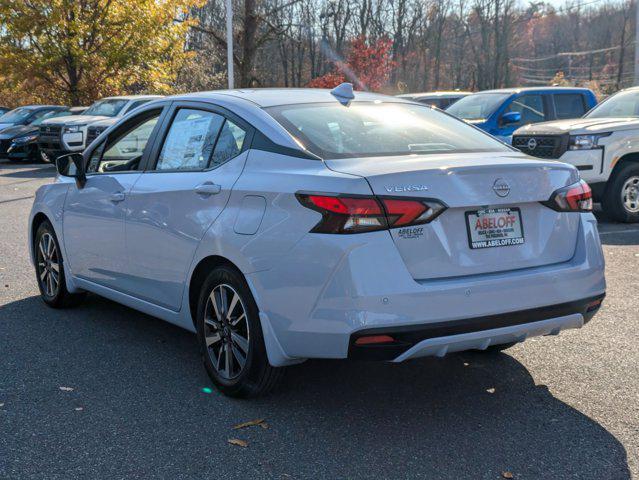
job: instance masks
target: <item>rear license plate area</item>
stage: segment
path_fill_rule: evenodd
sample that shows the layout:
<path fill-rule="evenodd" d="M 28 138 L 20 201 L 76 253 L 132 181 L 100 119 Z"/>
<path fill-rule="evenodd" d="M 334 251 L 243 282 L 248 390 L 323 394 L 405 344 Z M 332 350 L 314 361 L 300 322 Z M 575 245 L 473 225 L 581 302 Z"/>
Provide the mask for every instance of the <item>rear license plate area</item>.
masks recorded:
<path fill-rule="evenodd" d="M 469 247 L 472 249 L 478 249 L 500 247 L 524 244 L 525 240 L 520 209 L 515 207 L 510 208 L 488 208 L 480 210 L 470 211 L 465 212 L 468 235 Z"/>

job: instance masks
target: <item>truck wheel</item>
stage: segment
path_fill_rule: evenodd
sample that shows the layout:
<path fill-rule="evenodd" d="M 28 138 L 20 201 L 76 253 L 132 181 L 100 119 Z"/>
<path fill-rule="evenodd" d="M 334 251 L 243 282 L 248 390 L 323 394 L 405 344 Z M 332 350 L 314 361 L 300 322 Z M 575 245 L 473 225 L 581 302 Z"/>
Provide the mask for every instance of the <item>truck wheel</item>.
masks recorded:
<path fill-rule="evenodd" d="M 627 163 L 618 170 L 609 181 L 604 195 L 602 199 L 602 204 L 603 208 L 615 221 L 627 223 L 634 223 L 639 222 L 639 163 Z"/>

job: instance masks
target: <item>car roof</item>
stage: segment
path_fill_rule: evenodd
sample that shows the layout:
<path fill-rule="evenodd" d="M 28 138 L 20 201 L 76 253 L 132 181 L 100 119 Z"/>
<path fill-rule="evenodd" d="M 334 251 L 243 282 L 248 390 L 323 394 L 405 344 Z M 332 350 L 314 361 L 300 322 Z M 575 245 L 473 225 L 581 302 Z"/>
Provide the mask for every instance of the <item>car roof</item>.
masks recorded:
<path fill-rule="evenodd" d="M 471 94 L 474 92 L 466 91 L 435 91 L 431 92 L 412 93 L 397 95 L 397 97 L 404 98 L 436 98 L 454 96 L 466 96 Z"/>
<path fill-rule="evenodd" d="M 549 86 L 544 87 L 528 87 L 516 88 L 518 87 L 498 89 L 480 91 L 475 93 L 511 93 L 538 92 L 591 92 L 591 90 L 587 88 L 581 87 L 569 87 Z"/>
<path fill-rule="evenodd" d="M 156 99 L 163 98 L 163 96 L 159 95 L 128 95 L 124 96 L 118 96 L 104 97 L 96 101 L 107 100 L 128 100 L 151 99 Z"/>
<path fill-rule="evenodd" d="M 23 108 L 31 110 L 46 109 L 54 108 L 63 109 L 68 108 L 68 107 L 61 105 L 24 105 L 16 108 Z"/>
<path fill-rule="evenodd" d="M 262 88 L 258 89 L 243 89 L 200 92 L 169 97 L 174 100 L 186 100 L 213 101 L 222 98 L 229 99 L 234 98 L 244 100 L 262 108 L 285 105 L 311 103 L 332 103 L 337 101 L 329 89 L 295 88 Z M 375 101 L 396 102 L 406 102 L 396 97 L 368 92 L 354 91 L 354 102 L 370 102 Z"/>

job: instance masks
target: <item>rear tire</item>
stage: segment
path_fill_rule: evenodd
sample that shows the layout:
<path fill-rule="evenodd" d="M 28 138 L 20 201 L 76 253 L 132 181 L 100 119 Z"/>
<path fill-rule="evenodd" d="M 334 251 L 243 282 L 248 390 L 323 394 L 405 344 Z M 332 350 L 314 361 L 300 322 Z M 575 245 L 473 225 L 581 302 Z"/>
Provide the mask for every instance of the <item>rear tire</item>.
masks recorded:
<path fill-rule="evenodd" d="M 634 223 L 639 222 L 639 163 L 631 162 L 621 166 L 614 174 L 609 181 L 602 199 L 602 206 L 606 213 L 614 220 L 618 222 L 629 223 Z"/>
<path fill-rule="evenodd" d="M 35 261 L 36 277 L 42 300 L 52 308 L 65 308 L 78 305 L 85 297 L 87 293 L 70 293 L 66 286 L 63 259 L 58 241 L 53 228 L 49 221 L 43 221 L 39 226 L 35 235 L 33 248 Z"/>
<path fill-rule="evenodd" d="M 280 382 L 285 368 L 276 368 L 271 366 L 268 360 L 257 306 L 243 276 L 234 267 L 222 266 L 213 270 L 205 280 L 200 293 L 196 320 L 197 336 L 203 363 L 212 381 L 221 392 L 229 397 L 244 398 L 256 397 L 267 394 Z"/>

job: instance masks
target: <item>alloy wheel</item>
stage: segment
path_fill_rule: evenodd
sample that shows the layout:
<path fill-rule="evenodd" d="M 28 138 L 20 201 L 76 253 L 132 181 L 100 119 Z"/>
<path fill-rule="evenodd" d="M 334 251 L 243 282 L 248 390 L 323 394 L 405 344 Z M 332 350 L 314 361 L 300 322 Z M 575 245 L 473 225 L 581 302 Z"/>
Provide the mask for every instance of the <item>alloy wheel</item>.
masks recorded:
<path fill-rule="evenodd" d="M 250 329 L 245 307 L 237 291 L 228 284 L 220 284 L 213 289 L 207 300 L 204 317 L 204 334 L 207 352 L 214 368 L 221 377 L 228 380 L 238 377 L 245 367 L 249 351 Z"/>
<path fill-rule="evenodd" d="M 44 233 L 40 238 L 38 244 L 37 255 L 38 277 L 41 286 L 46 295 L 50 297 L 54 297 L 58 293 L 60 277 L 60 267 L 58 251 L 53 236 L 49 233 Z"/>
<path fill-rule="evenodd" d="M 621 190 L 621 194 L 622 200 L 624 207 L 627 211 L 631 213 L 635 213 L 639 212 L 639 176 L 630 176 L 624 183 Z"/>

